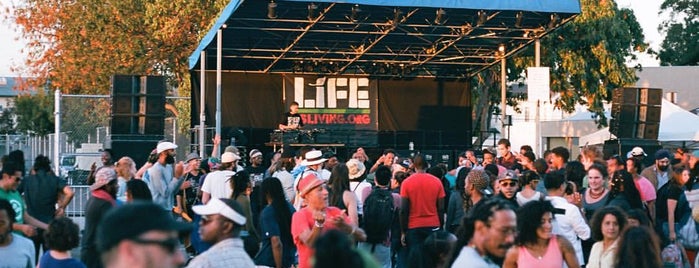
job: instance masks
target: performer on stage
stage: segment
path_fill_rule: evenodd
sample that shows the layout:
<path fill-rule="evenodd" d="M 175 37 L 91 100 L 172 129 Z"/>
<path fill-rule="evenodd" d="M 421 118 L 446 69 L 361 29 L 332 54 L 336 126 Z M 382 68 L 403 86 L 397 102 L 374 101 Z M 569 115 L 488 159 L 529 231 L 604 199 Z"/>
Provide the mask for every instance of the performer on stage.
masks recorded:
<path fill-rule="evenodd" d="M 298 113 L 299 104 L 296 102 L 292 102 L 289 108 L 289 112 L 285 113 L 283 121 L 279 125 L 279 130 L 295 130 L 300 129 L 303 125 L 303 121 L 301 117 Z"/>

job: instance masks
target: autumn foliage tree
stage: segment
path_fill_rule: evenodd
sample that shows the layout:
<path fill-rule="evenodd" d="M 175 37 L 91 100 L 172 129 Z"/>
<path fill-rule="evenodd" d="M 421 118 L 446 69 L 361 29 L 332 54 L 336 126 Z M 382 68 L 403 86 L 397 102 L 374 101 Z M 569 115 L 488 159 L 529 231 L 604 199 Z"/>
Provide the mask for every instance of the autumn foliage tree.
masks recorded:
<path fill-rule="evenodd" d="M 164 75 L 170 78 L 171 95 L 189 96 L 188 67 L 187 58 L 197 45 L 200 39 L 227 2 L 223 0 L 79 0 L 25 0 L 6 10 L 6 17 L 18 25 L 22 36 L 27 42 L 24 52 L 27 61 L 21 66 L 16 66 L 14 71 L 30 77 L 27 87 L 47 85 L 51 88 L 59 88 L 65 94 L 109 94 L 111 76 L 117 74 Z M 183 109 L 180 114 L 188 115 L 182 122 L 189 122 L 188 112 Z"/>

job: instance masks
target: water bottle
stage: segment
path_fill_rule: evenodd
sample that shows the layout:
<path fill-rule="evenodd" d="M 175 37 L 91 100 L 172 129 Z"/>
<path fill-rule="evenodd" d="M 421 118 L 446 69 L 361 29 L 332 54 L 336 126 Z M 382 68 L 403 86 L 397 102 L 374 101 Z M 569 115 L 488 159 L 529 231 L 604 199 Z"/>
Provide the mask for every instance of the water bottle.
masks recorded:
<path fill-rule="evenodd" d="M 411 140 L 411 142 L 409 142 L 409 150 L 412 151 L 414 150 L 414 144 Z"/>
<path fill-rule="evenodd" d="M 234 137 L 232 138 L 231 139 L 231 146 L 236 146 L 236 138 Z"/>

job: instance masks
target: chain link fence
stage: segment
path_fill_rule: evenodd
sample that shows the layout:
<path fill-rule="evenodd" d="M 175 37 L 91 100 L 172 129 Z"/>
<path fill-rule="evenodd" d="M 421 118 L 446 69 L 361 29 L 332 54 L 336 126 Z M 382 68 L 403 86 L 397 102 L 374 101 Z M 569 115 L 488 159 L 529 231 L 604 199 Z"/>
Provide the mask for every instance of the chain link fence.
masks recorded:
<path fill-rule="evenodd" d="M 60 97 L 60 133 L 58 141 L 55 138 L 55 134 L 50 134 L 48 138 L 36 141 L 30 138 L 27 142 L 34 151 L 27 158 L 32 159 L 39 154 L 47 155 L 51 158 L 55 158 L 54 143 L 58 142 L 59 151 L 59 159 L 52 159 L 53 163 L 58 165 L 59 174 L 73 185 L 81 185 L 86 183 L 90 168 L 93 162 L 101 166 L 101 149 L 110 148 L 110 131 L 111 97 L 107 95 L 71 95 L 67 94 Z M 170 116 L 165 118 L 164 140 L 174 141 L 178 144 L 189 144 L 189 133 L 178 133 L 178 129 L 176 117 Z M 184 155 L 188 151 L 188 146 L 180 146 L 181 150 L 178 154 Z M 2 137 L 0 137 L 0 146 L 2 143 Z"/>

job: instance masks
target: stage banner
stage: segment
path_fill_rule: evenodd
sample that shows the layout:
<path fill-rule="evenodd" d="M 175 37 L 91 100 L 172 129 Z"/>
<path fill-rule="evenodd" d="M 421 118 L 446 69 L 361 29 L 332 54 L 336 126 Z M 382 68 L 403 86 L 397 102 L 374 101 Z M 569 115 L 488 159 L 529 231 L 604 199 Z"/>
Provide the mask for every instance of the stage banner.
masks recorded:
<path fill-rule="evenodd" d="M 377 81 L 364 77 L 320 76 L 284 75 L 284 96 L 286 108 L 294 101 L 299 103 L 299 112 L 305 125 L 305 129 L 314 128 L 332 130 L 378 130 L 378 96 Z"/>

